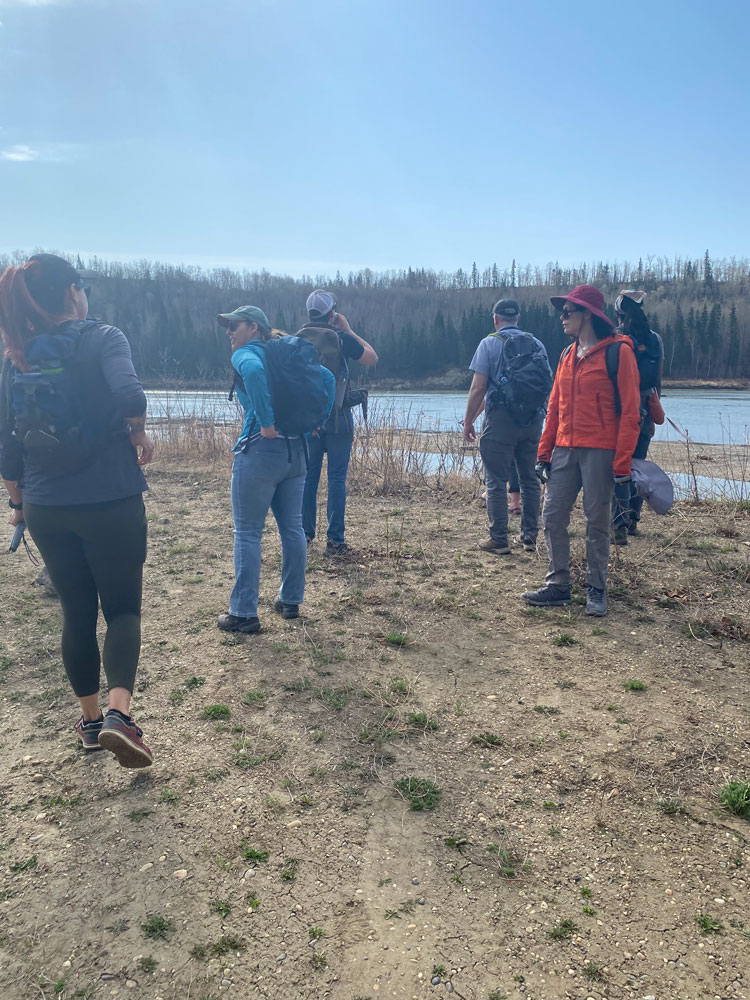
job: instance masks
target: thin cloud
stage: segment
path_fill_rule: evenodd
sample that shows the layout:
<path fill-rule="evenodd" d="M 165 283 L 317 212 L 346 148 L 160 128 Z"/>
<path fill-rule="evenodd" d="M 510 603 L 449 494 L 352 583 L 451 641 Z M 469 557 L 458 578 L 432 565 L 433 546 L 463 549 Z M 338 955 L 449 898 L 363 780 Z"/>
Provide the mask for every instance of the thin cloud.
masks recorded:
<path fill-rule="evenodd" d="M 38 151 L 26 145 L 20 144 L 12 146 L 7 149 L 0 151 L 0 160 L 15 162 L 28 162 L 37 159 L 39 155 Z"/>

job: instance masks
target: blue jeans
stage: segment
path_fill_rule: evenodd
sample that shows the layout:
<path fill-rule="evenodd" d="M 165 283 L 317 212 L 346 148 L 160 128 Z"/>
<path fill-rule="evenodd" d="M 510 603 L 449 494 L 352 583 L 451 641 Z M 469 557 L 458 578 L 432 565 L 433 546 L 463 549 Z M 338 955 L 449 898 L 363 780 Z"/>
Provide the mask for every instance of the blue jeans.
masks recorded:
<path fill-rule="evenodd" d="M 291 456 L 290 463 L 286 439 L 278 437 L 274 439 L 262 438 L 245 453 L 236 453 L 234 460 L 231 488 L 234 529 L 234 554 L 235 584 L 230 597 L 229 613 L 241 617 L 257 616 L 261 563 L 261 539 L 269 506 L 278 524 L 282 548 L 282 578 L 279 596 L 284 603 L 301 604 L 304 596 L 307 550 L 301 515 L 305 473 L 305 463 L 302 439 L 290 440 Z"/>
<path fill-rule="evenodd" d="M 303 511 L 302 516 L 304 533 L 310 539 L 314 539 L 316 532 L 317 494 L 324 453 L 328 455 L 327 539 L 335 544 L 344 543 L 346 499 L 346 480 L 353 440 L 353 434 L 321 431 L 317 436 L 312 436 L 308 439 L 309 457 L 309 466 L 304 486 Z"/>

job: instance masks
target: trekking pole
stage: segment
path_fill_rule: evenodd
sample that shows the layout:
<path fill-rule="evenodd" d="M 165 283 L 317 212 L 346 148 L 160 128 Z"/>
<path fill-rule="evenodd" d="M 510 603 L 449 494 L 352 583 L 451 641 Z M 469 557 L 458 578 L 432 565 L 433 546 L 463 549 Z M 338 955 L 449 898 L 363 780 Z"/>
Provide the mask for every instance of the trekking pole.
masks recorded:
<path fill-rule="evenodd" d="M 25 536 L 26 525 L 23 519 L 16 526 L 8 551 L 10 553 L 15 553 L 23 542 L 26 553 L 33 565 L 39 565 L 38 561 L 32 552 Z"/>

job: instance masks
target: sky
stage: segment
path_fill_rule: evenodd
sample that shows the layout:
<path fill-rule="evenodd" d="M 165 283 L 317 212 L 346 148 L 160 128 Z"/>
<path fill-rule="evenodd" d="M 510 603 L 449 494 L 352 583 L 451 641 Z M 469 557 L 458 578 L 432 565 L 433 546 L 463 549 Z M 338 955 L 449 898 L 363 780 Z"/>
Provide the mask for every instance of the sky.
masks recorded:
<path fill-rule="evenodd" d="M 748 256 L 750 149 L 748 122 L 750 5 L 746 0 L 631 0 L 627 5 L 586 0 L 202 0 L 0 0 L 0 251 L 46 249 L 114 259 L 146 259 L 313 275 L 368 267 L 379 270 L 411 266 L 450 270 L 493 264 L 634 260 L 650 256 Z"/>

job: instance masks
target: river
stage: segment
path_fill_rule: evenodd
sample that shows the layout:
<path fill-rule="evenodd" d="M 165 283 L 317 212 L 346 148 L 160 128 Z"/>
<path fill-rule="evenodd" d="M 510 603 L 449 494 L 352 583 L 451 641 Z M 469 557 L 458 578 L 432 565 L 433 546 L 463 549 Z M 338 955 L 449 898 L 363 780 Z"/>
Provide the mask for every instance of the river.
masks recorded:
<path fill-rule="evenodd" d="M 680 430 L 696 443 L 713 444 L 750 444 L 750 392 L 723 390 L 667 390 L 662 398 L 666 414 Z M 370 412 L 373 418 L 390 416 L 401 426 L 425 431 L 456 430 L 463 416 L 467 392 L 426 392 L 392 393 L 370 392 Z M 226 393 L 209 392 L 149 390 L 147 394 L 151 421 L 196 419 L 221 423 L 235 423 L 238 419 L 237 403 L 228 403 Z M 656 432 L 655 441 L 680 441 L 680 434 L 666 421 Z"/>

